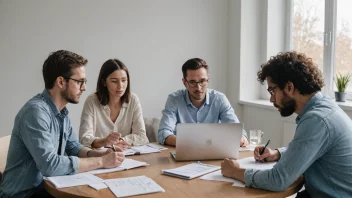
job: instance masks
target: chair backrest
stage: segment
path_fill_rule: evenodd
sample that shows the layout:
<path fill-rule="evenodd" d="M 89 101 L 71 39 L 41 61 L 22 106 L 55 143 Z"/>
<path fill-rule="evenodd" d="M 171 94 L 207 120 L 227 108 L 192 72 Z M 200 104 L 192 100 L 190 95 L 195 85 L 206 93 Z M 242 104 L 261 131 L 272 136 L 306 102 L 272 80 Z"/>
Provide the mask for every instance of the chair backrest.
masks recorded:
<path fill-rule="evenodd" d="M 160 120 L 160 118 L 144 118 L 145 125 L 146 129 L 146 133 L 149 140 L 149 142 L 157 142 L 158 138 L 158 131 Z"/>
<path fill-rule="evenodd" d="M 10 141 L 11 135 L 6 136 L 2 137 L 0 139 L 0 172 L 3 172 L 5 168 L 6 164 L 7 157 Z"/>

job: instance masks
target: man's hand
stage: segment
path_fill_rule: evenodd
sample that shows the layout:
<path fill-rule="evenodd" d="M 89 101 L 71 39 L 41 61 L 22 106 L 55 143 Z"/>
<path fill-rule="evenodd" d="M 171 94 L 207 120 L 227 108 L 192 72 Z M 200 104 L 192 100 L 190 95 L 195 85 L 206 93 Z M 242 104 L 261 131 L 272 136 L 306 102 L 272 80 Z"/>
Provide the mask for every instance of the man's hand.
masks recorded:
<path fill-rule="evenodd" d="M 244 136 L 241 137 L 240 147 L 246 147 L 248 145 L 248 141 L 246 137 Z"/>
<path fill-rule="evenodd" d="M 267 147 L 262 155 L 258 154 L 263 150 L 264 146 L 259 146 L 255 148 L 254 152 L 254 156 L 255 160 L 261 161 L 264 162 L 264 161 L 269 162 L 277 161 L 279 160 L 281 156 L 279 151 L 277 150 L 273 150 Z"/>
<path fill-rule="evenodd" d="M 165 140 L 165 144 L 168 145 L 172 146 L 176 146 L 176 136 L 174 135 L 169 135 Z"/>
<path fill-rule="evenodd" d="M 102 157 L 103 168 L 112 168 L 120 166 L 125 158 L 124 154 L 121 152 L 110 152 L 110 153 Z"/>
<path fill-rule="evenodd" d="M 105 146 L 111 146 L 113 143 L 114 145 L 119 143 L 120 142 L 121 134 L 117 132 L 111 132 L 109 135 L 104 138 L 103 137 Z"/>
<path fill-rule="evenodd" d="M 231 160 L 227 158 L 225 158 L 223 162 L 221 164 L 221 173 L 226 177 L 233 178 L 241 181 L 244 182 L 244 173 L 245 169 L 240 168 L 240 167 L 237 161 L 235 160 Z"/>

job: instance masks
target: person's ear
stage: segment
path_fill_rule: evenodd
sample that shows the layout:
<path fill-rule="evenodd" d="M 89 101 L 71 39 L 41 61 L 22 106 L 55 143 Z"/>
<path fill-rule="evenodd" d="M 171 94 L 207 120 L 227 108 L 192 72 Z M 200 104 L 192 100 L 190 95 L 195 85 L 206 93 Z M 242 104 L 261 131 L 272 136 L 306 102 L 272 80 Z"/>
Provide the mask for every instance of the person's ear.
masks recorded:
<path fill-rule="evenodd" d="M 58 76 L 60 77 L 57 77 L 56 82 L 57 86 L 60 88 L 64 88 L 65 86 L 66 81 L 62 76 Z"/>
<path fill-rule="evenodd" d="M 182 77 L 182 81 L 185 87 L 187 88 L 186 83 L 187 83 L 185 79 L 183 78 Z"/>

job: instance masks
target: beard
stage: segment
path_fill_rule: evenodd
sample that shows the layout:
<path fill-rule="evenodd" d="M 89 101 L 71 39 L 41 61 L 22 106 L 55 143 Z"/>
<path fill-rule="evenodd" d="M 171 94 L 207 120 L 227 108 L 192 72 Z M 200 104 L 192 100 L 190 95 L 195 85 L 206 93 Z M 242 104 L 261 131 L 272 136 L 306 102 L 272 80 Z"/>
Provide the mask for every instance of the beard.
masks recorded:
<path fill-rule="evenodd" d="M 61 92 L 61 95 L 68 103 L 77 104 L 80 102 L 78 100 L 74 100 L 76 99 L 70 94 L 69 93 L 67 88 L 65 91 Z"/>
<path fill-rule="evenodd" d="M 294 99 L 290 98 L 284 93 L 284 97 L 281 101 L 282 107 L 281 107 L 275 103 L 274 102 L 274 106 L 280 110 L 280 113 L 282 117 L 287 117 L 291 115 L 295 112 L 296 108 L 296 101 Z"/>

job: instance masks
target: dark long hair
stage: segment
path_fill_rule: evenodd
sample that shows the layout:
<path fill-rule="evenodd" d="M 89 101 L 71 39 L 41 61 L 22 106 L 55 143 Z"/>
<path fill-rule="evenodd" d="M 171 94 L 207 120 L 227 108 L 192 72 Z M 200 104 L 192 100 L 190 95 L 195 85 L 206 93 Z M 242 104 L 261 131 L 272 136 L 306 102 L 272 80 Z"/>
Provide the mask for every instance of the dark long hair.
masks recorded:
<path fill-rule="evenodd" d="M 130 78 L 128 70 L 124 63 L 117 59 L 108 59 L 102 66 L 99 75 L 97 83 L 96 94 L 98 98 L 101 105 L 107 105 L 109 101 L 109 96 L 107 87 L 105 85 L 106 78 L 112 73 L 117 70 L 121 70 L 120 69 L 125 71 L 127 75 L 127 79 L 128 83 L 126 90 L 124 94 L 121 98 L 121 102 L 125 102 L 128 103 L 130 99 L 131 95 L 130 90 Z"/>

